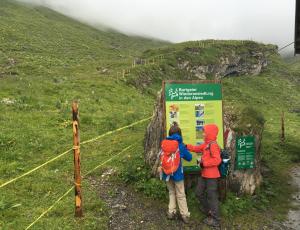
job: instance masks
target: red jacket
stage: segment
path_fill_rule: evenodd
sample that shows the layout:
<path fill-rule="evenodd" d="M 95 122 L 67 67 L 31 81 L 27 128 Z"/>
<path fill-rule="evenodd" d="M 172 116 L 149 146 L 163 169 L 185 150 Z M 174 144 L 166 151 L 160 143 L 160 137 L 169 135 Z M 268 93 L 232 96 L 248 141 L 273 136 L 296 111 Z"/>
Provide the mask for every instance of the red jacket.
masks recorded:
<path fill-rule="evenodd" d="M 218 133 L 218 128 L 216 125 L 212 124 L 210 125 L 205 125 L 204 128 L 205 138 L 204 143 L 198 146 L 188 145 L 187 146 L 188 150 L 193 152 L 202 153 L 201 161 L 203 166 L 201 173 L 202 177 L 209 178 L 218 178 L 221 176 L 220 175 L 218 167 L 221 162 L 220 149 L 216 141 Z M 210 146 L 210 151 L 209 148 L 209 143 L 211 143 Z"/>

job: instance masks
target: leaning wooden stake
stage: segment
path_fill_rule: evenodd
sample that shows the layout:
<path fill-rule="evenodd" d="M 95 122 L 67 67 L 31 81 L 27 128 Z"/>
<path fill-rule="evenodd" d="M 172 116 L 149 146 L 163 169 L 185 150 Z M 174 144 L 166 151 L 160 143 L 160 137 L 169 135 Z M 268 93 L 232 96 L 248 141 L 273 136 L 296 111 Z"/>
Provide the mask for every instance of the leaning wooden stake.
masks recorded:
<path fill-rule="evenodd" d="M 82 206 L 81 183 L 80 166 L 80 148 L 79 127 L 79 122 L 78 118 L 79 114 L 78 109 L 78 104 L 77 102 L 73 102 L 72 106 L 73 124 L 73 142 L 74 162 L 74 174 L 75 194 L 75 216 L 78 217 L 83 217 Z"/>

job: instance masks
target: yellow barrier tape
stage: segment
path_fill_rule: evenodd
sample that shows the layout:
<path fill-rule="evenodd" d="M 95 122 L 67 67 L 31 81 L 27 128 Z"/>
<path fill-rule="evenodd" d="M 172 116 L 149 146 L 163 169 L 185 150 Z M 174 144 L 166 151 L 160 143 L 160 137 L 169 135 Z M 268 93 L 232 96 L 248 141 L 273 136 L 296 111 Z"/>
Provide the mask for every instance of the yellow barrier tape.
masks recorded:
<path fill-rule="evenodd" d="M 93 169 L 87 172 L 84 176 L 87 176 L 88 175 L 97 169 L 110 161 L 116 157 L 123 153 L 129 149 L 133 146 L 135 145 L 131 145 L 127 147 L 120 152 L 104 162 L 97 166 Z"/>
<path fill-rule="evenodd" d="M 55 157 L 44 163 L 23 174 L 2 184 L 0 185 L 0 189 L 1 188 L 21 178 L 35 171 L 44 166 L 61 157 L 67 153 L 71 151 L 72 151 L 72 149 L 68 149 L 68 150 Z"/>
<path fill-rule="evenodd" d="M 31 173 L 48 164 L 61 157 L 66 154 L 72 150 L 77 148 L 77 146 L 73 146 L 70 150 L 69 148 L 68 150 L 53 158 L 39 166 L 38 166 L 23 174 L 2 184 L 0 185 L 0 189 L 1 188 L 23 177 Z M 144 122 L 152 118 L 152 117 L 152 116 L 133 123 L 129 125 L 119 128 L 115 130 L 110 131 L 92 139 L 82 142 L 81 145 L 96 141 L 97 140 L 101 138 L 119 131 L 132 127 L 136 125 Z M 79 149 L 79 146 L 78 147 Z"/>
<path fill-rule="evenodd" d="M 52 205 L 46 210 L 33 222 L 29 225 L 27 226 L 25 230 L 28 230 L 30 228 L 37 222 L 52 209 L 55 205 L 59 203 L 59 201 L 63 199 L 66 196 L 73 190 L 74 186 L 72 186 L 66 193 L 53 203 L 53 205 Z"/>
<path fill-rule="evenodd" d="M 55 205 L 59 203 L 60 199 L 61 200 L 70 193 L 75 186 L 72 186 L 71 188 L 58 199 L 46 210 L 35 220 L 31 224 L 27 226 L 25 230 L 27 230 L 33 226 L 36 223 L 52 209 Z M 84 176 L 86 176 L 100 167 L 104 165 L 129 149 L 135 145 L 131 145 L 127 147 L 120 152 L 104 162 L 94 168 L 86 173 Z"/>
<path fill-rule="evenodd" d="M 112 131 L 110 131 L 106 133 L 92 139 L 85 141 L 82 142 L 81 145 L 96 141 L 97 140 L 103 137 L 119 131 L 132 127 L 136 125 L 144 122 L 151 119 L 152 117 L 152 116 L 133 123 L 129 125 L 122 127 Z"/>

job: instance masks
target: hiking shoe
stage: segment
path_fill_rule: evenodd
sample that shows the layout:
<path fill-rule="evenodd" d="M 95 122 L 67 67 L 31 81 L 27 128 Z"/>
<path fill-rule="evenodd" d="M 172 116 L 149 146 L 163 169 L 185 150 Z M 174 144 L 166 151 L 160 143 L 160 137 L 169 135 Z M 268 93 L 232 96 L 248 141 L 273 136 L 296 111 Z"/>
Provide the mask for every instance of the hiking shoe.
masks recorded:
<path fill-rule="evenodd" d="M 220 225 L 219 221 L 211 217 L 208 217 L 204 219 L 203 222 L 204 223 L 208 225 L 209 226 L 216 227 L 220 227 Z"/>
<path fill-rule="evenodd" d="M 190 220 L 190 217 L 186 216 L 181 216 L 182 221 L 186 224 L 189 224 Z"/>
<path fill-rule="evenodd" d="M 171 220 L 175 219 L 176 215 L 176 213 L 173 213 L 167 212 L 167 217 L 170 221 Z"/>

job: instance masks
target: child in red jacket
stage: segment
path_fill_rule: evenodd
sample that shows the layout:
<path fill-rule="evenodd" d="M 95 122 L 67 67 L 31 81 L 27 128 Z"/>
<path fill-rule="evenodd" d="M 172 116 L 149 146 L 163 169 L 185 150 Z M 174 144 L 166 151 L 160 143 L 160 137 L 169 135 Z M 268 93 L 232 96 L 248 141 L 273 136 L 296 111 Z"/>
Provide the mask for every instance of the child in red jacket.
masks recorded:
<path fill-rule="evenodd" d="M 218 167 L 221 162 L 220 148 L 216 141 L 218 133 L 218 128 L 215 124 L 204 125 L 204 143 L 198 146 L 187 145 L 187 150 L 198 153 L 202 153 L 200 164 L 202 169 L 201 173 L 201 177 L 199 177 L 198 182 L 196 193 L 199 200 L 202 206 L 202 209 L 208 217 L 204 221 L 207 225 L 218 227 L 220 224 L 220 219 L 218 197 L 218 179 L 220 175 Z"/>

